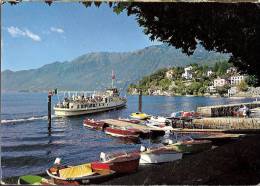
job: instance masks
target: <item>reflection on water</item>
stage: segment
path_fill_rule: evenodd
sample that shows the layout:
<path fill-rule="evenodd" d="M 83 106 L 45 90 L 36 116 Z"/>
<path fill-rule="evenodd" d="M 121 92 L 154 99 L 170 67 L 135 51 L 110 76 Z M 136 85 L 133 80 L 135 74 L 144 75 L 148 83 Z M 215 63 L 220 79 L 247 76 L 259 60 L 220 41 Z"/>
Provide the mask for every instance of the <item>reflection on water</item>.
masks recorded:
<path fill-rule="evenodd" d="M 137 141 L 125 140 L 106 135 L 105 132 L 88 129 L 82 126 L 82 122 L 86 116 L 66 118 L 59 118 L 53 117 L 52 122 L 52 131 L 49 135 L 47 128 L 48 124 L 46 119 L 40 119 L 28 121 L 18 122 L 13 121 L 8 123 L 2 124 L 1 128 L 2 144 L 2 161 L 3 177 L 17 176 L 27 174 L 31 174 L 42 173 L 52 164 L 56 157 L 61 157 L 63 162 L 67 164 L 75 164 L 97 160 L 101 151 L 106 152 L 128 150 L 136 150 L 140 148 L 140 143 L 147 145 L 161 142 L 161 138 L 150 139 L 141 139 Z M 35 117 L 43 117 L 47 115 L 47 103 L 46 94 L 38 93 L 12 93 L 12 94 L 2 94 L 2 109 L 1 120 L 14 120 Z M 195 110 L 197 106 L 222 104 L 248 101 L 248 99 L 243 99 L 235 100 L 223 98 L 187 97 L 157 97 L 143 96 L 143 110 L 149 114 L 166 116 L 175 111 L 182 110 Z M 135 112 L 138 107 L 138 96 L 129 96 L 127 108 L 88 116 L 89 118 L 99 119 L 125 117 L 128 117 L 130 113 Z M 54 96 L 54 103 L 58 100 Z"/>

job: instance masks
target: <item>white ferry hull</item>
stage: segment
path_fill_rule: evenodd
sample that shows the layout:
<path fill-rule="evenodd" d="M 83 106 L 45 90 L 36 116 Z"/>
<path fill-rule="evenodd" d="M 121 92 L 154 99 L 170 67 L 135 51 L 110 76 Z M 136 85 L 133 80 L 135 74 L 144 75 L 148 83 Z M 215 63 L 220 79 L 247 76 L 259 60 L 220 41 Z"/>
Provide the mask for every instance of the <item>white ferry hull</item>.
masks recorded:
<path fill-rule="evenodd" d="M 59 117 L 63 117 L 74 116 L 90 114 L 94 113 L 103 112 L 116 109 L 121 108 L 126 106 L 126 102 L 124 102 L 122 103 L 117 105 L 104 107 L 100 107 L 91 109 L 78 109 L 72 110 L 74 109 L 58 108 L 54 108 L 55 115 Z"/>

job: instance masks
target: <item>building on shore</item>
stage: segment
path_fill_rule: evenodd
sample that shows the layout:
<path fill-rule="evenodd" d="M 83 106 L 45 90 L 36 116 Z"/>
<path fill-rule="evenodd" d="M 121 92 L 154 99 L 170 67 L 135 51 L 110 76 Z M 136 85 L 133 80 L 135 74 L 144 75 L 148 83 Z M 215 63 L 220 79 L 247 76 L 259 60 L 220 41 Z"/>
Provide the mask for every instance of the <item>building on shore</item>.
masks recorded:
<path fill-rule="evenodd" d="M 192 79 L 193 76 L 192 71 L 193 67 L 191 66 L 184 68 L 184 73 L 182 75 L 183 78 L 188 79 Z"/>
<path fill-rule="evenodd" d="M 209 86 L 208 85 L 208 90 L 206 90 L 210 93 L 216 93 L 216 87 L 213 85 Z"/>
<path fill-rule="evenodd" d="M 245 80 L 246 76 L 242 75 L 234 75 L 236 76 L 231 76 L 230 79 L 230 83 L 233 87 L 233 85 L 238 85 L 243 81 Z"/>
<path fill-rule="evenodd" d="M 219 78 L 215 79 L 214 80 L 214 86 L 217 87 L 221 87 L 229 83 L 229 81 L 224 78 L 217 77 Z"/>
<path fill-rule="evenodd" d="M 233 73 L 237 73 L 237 68 L 235 67 L 231 67 L 227 69 L 226 73 L 229 74 Z"/>
<path fill-rule="evenodd" d="M 208 70 L 207 73 L 207 77 L 210 77 L 213 73 L 213 71 L 212 70 Z"/>
<path fill-rule="evenodd" d="M 232 88 L 228 89 L 228 96 L 230 97 L 238 93 L 239 91 L 237 87 L 230 87 Z"/>
<path fill-rule="evenodd" d="M 172 79 L 173 78 L 174 72 L 173 70 L 169 70 L 170 71 L 167 71 L 165 76 L 167 77 L 165 78 Z"/>

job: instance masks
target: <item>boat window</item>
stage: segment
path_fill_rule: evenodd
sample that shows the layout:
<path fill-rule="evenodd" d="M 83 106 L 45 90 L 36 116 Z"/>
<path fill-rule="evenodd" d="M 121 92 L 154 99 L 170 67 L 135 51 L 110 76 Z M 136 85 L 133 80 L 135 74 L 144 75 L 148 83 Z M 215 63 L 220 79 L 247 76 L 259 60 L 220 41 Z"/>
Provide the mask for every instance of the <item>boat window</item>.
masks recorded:
<path fill-rule="evenodd" d="M 73 107 L 74 106 L 71 106 L 71 110 Z"/>

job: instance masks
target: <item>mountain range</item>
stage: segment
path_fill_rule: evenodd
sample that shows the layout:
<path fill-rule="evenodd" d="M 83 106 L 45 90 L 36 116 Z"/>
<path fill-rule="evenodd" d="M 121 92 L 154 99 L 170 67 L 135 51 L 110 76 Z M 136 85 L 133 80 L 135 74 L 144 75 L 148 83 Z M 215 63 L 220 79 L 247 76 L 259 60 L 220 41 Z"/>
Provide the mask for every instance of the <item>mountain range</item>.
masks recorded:
<path fill-rule="evenodd" d="M 103 52 L 89 53 L 81 56 L 71 61 L 61 62 L 56 62 L 45 65 L 37 69 L 24 70 L 18 71 L 4 70 L 1 74 L 2 91 L 44 91 L 55 88 L 59 90 L 99 90 L 111 86 L 111 73 L 113 69 L 116 76 L 115 86 L 125 89 L 130 83 L 135 83 L 144 76 L 152 73 L 161 68 L 176 66 L 185 66 L 193 63 L 213 65 L 215 62 L 229 59 L 229 55 L 210 51 L 207 51 L 199 45 L 192 56 L 187 56 L 178 49 L 164 44 L 147 47 L 143 49 L 130 52 Z"/>

